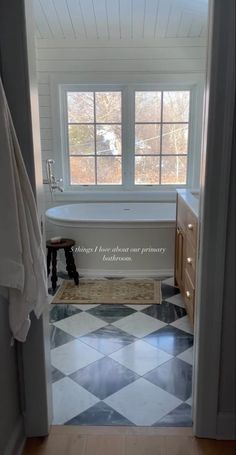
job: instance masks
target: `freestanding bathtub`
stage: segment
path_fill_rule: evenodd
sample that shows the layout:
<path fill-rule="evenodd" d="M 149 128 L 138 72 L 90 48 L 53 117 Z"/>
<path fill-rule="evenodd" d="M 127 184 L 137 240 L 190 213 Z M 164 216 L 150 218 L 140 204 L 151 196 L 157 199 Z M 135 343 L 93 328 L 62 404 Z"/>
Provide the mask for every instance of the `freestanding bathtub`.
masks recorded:
<path fill-rule="evenodd" d="M 115 203 L 101 203 L 77 203 L 54 207 L 46 210 L 46 218 L 48 222 L 47 231 L 49 237 L 55 236 L 73 238 L 76 242 L 74 254 L 78 269 L 82 275 L 93 276 L 128 276 L 132 277 L 167 276 L 173 274 L 174 262 L 175 212 L 175 203 Z"/>

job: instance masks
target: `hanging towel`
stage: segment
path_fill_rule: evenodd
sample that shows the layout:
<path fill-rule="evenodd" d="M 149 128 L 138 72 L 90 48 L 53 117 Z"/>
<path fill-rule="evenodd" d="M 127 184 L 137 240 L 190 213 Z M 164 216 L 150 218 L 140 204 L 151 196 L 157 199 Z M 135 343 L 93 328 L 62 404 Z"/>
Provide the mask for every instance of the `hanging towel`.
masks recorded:
<path fill-rule="evenodd" d="M 33 310 L 37 318 L 39 318 L 48 302 L 46 265 L 35 200 L 24 163 L 1 80 L 0 78 L 0 154 L 1 158 L 0 167 L 0 286 L 8 288 L 9 300 L 9 323 L 14 338 L 19 341 L 25 342 L 30 326 L 30 314 Z"/>

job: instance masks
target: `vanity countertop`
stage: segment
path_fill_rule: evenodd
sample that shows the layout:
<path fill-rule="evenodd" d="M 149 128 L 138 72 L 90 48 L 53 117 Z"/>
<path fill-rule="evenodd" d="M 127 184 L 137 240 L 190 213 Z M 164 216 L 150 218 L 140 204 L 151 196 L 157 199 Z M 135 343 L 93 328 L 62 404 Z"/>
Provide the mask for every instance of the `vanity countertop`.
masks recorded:
<path fill-rule="evenodd" d="M 177 189 L 177 193 L 181 196 L 184 201 L 190 208 L 196 217 L 198 218 L 199 212 L 199 191 L 195 190 L 183 189 Z"/>

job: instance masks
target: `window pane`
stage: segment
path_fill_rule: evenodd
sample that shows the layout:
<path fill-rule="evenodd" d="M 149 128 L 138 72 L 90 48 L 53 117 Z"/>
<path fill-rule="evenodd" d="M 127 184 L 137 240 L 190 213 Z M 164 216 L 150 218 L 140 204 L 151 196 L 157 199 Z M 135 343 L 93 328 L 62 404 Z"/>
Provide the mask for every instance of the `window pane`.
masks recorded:
<path fill-rule="evenodd" d="M 70 157 L 70 166 L 71 184 L 84 184 L 88 185 L 91 184 L 95 184 L 95 158 L 93 157 Z"/>
<path fill-rule="evenodd" d="M 161 92 L 153 92 L 146 91 L 144 92 L 135 92 L 135 122 L 161 122 Z"/>
<path fill-rule="evenodd" d="M 160 162 L 160 158 L 155 156 L 151 157 L 137 156 L 139 157 L 135 157 L 135 184 L 159 184 L 159 176 Z"/>
<path fill-rule="evenodd" d="M 120 155 L 122 150 L 121 141 L 122 141 L 121 136 L 121 125 L 100 125 L 96 127 L 96 144 L 97 154 L 104 155 Z"/>
<path fill-rule="evenodd" d="M 82 155 L 95 154 L 94 133 L 94 125 L 68 125 L 69 143 L 69 151 L 70 155 L 77 154 Z"/>
<path fill-rule="evenodd" d="M 187 168 L 187 157 L 185 156 L 181 157 L 175 156 L 177 157 L 162 157 L 161 178 L 161 183 L 164 184 L 186 184 Z"/>
<path fill-rule="evenodd" d="M 189 122 L 189 111 L 190 91 L 167 91 L 163 93 L 163 122 Z"/>
<path fill-rule="evenodd" d="M 119 157 L 98 157 L 97 160 L 97 183 L 100 184 L 121 184 L 122 182 L 121 162 L 121 158 Z"/>
<path fill-rule="evenodd" d="M 67 92 L 68 114 L 68 123 L 90 123 L 94 122 L 94 96 L 93 92 Z"/>
<path fill-rule="evenodd" d="M 121 92 L 95 92 L 96 114 L 96 123 L 121 123 Z"/>
<path fill-rule="evenodd" d="M 135 142 L 136 148 L 135 150 L 136 154 L 143 154 L 141 155 L 150 154 L 155 154 L 153 153 L 159 154 L 160 152 L 160 125 L 142 124 L 138 124 L 135 128 Z"/>
<path fill-rule="evenodd" d="M 168 153 L 173 154 L 182 154 L 182 153 L 186 154 L 188 150 L 188 125 L 182 124 L 164 124 L 162 132 L 162 154 Z"/>

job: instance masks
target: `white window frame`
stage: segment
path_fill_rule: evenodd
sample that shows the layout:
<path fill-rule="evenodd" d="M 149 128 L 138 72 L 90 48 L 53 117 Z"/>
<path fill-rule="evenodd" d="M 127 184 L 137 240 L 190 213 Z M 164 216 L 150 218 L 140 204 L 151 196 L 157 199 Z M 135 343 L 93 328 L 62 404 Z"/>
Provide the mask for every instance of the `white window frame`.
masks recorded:
<path fill-rule="evenodd" d="M 56 194 L 55 199 L 60 200 L 82 200 L 86 201 L 101 200 L 130 200 L 137 200 L 137 196 L 143 200 L 174 200 L 177 188 L 199 188 L 199 183 L 201 128 L 203 101 L 203 79 L 201 75 L 185 77 L 185 75 L 151 75 L 152 82 L 133 82 L 129 75 L 121 75 L 121 83 L 117 83 L 117 76 L 113 82 L 114 75 L 109 77 L 110 82 L 106 83 L 101 79 L 107 80 L 107 75 L 96 74 L 82 77 L 51 75 L 52 112 L 53 128 L 53 157 L 56 162 L 56 170 L 58 175 L 63 177 L 64 193 Z M 67 119 L 66 91 L 122 91 L 122 185 L 71 185 L 69 179 L 69 173 Z M 187 176 L 187 184 L 167 185 L 162 184 L 156 185 L 134 185 L 135 129 L 135 91 L 146 91 L 190 90 L 189 142 Z M 97 79 L 97 83 L 92 82 Z"/>
<path fill-rule="evenodd" d="M 69 91 L 74 92 L 100 92 L 104 91 L 111 92 L 121 92 L 123 101 L 123 86 L 93 85 L 94 86 L 84 84 L 68 85 L 61 85 L 60 91 L 61 103 L 61 134 L 62 144 L 61 151 L 63 166 L 63 181 L 65 182 L 65 186 L 66 190 L 71 191 L 87 191 L 85 190 L 93 191 L 97 189 L 102 190 L 107 190 L 111 188 L 119 191 L 119 188 L 123 188 L 123 184 L 115 185 L 108 185 L 110 184 L 102 185 L 98 184 L 82 185 L 70 184 L 70 171 L 69 156 L 68 131 L 67 112 L 68 108 L 67 101 L 67 94 Z M 124 146 L 124 136 L 123 132 L 124 114 L 123 102 L 122 104 L 121 120 L 122 140 L 122 183 L 124 180 L 124 168 L 123 164 L 124 156 L 123 152 Z"/>

